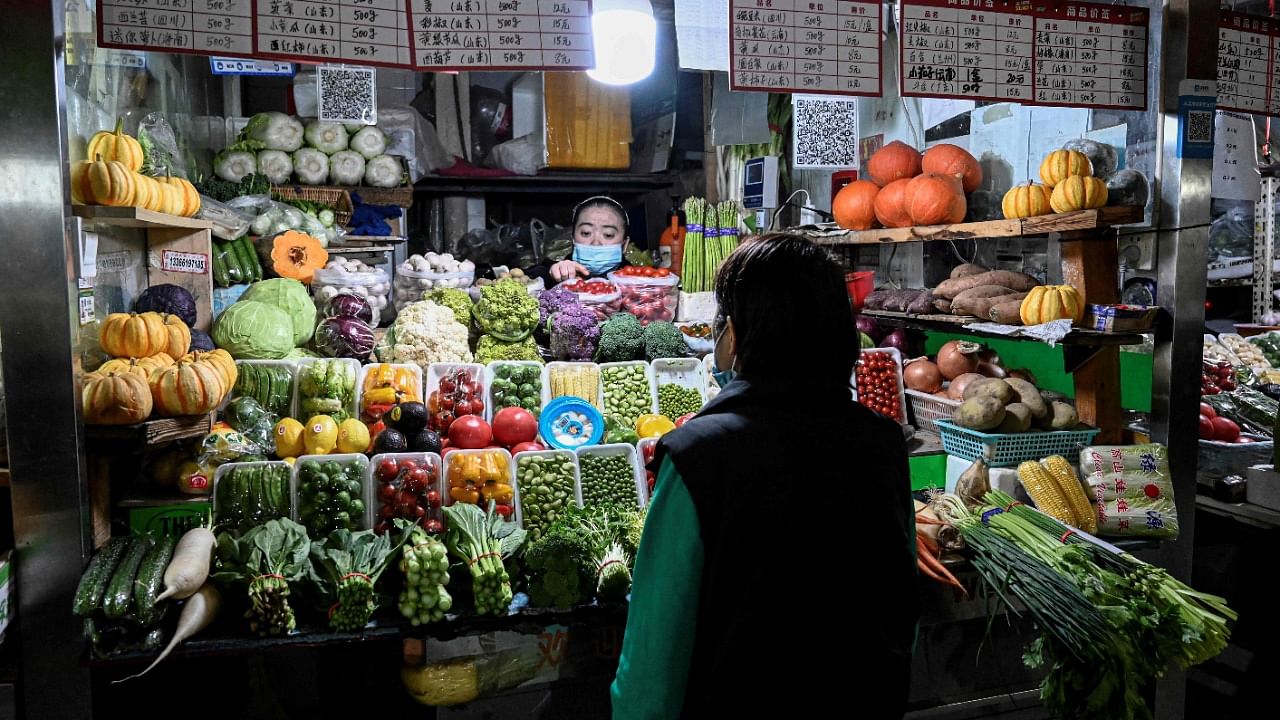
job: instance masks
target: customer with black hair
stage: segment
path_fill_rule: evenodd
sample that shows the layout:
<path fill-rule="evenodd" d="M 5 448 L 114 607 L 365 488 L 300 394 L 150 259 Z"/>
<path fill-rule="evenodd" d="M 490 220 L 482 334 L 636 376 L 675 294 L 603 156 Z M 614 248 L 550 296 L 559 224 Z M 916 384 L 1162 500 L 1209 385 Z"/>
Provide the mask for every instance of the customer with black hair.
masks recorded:
<path fill-rule="evenodd" d="M 906 703 L 915 626 L 918 618 L 913 516 L 904 437 L 900 426 L 851 400 L 850 379 L 860 348 L 842 272 L 823 248 L 795 235 L 773 234 L 744 242 L 723 264 L 716 279 L 715 359 L 719 377 L 737 374 L 695 418 L 660 440 L 652 465 L 658 476 L 637 558 L 625 640 L 613 692 L 613 718 L 817 717 L 837 713 L 877 719 L 902 717 Z"/>

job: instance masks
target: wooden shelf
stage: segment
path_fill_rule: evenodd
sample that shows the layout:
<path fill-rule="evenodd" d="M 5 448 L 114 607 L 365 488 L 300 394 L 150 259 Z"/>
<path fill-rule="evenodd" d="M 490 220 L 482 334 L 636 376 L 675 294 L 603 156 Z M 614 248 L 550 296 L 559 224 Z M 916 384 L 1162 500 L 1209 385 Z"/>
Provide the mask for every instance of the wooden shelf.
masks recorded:
<path fill-rule="evenodd" d="M 940 316 L 916 316 L 896 312 L 867 310 L 860 313 L 887 326 L 933 331 L 962 333 L 988 338 L 1021 341 L 1040 341 L 1035 338 L 1017 335 L 1003 335 L 972 328 L 969 325 L 986 322 L 974 317 Z M 1136 333 L 1108 333 L 1079 329 L 1074 329 L 1058 343 L 1065 345 L 1089 345 L 1093 346 L 1126 345 L 1138 345 L 1143 343 L 1143 335 Z"/>
<path fill-rule="evenodd" d="M 1143 208 L 1135 206 L 1117 206 L 1098 209 L 1017 219 L 1007 219 L 947 225 L 876 229 L 863 231 L 846 231 L 833 234 L 812 232 L 806 234 L 816 243 L 837 246 L 844 245 L 875 244 L 1040 236 L 1053 234 L 1076 233 L 1100 230 L 1111 226 L 1141 222 L 1144 217 Z"/>
<path fill-rule="evenodd" d="M 133 446 L 152 446 L 180 440 L 196 438 L 208 434 L 212 427 L 212 415 L 205 415 L 155 419 L 132 425 L 86 425 L 86 437 L 91 441 L 97 441 L 123 443 Z"/>
<path fill-rule="evenodd" d="M 1247 503 L 1228 503 L 1217 499 L 1205 494 L 1197 494 L 1195 500 L 1197 509 L 1224 517 L 1234 519 L 1244 524 L 1268 530 L 1280 527 L 1280 512 L 1260 506 Z"/>
<path fill-rule="evenodd" d="M 212 229 L 213 223 L 203 220 L 155 212 L 140 208 L 130 207 L 115 207 L 84 205 L 74 205 L 72 209 L 74 215 L 93 222 L 122 227 L 141 228 L 150 229 L 155 228 Z"/>
<path fill-rule="evenodd" d="M 330 256 L 337 255 L 349 255 L 390 252 L 394 250 L 394 246 L 388 245 L 372 245 L 368 246 L 330 246 L 327 251 Z"/>

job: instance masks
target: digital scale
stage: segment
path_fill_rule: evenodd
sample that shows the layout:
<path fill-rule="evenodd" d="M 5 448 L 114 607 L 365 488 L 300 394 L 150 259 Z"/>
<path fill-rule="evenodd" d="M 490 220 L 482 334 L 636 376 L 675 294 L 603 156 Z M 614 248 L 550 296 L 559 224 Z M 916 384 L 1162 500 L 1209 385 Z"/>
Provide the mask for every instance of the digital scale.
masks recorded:
<path fill-rule="evenodd" d="M 756 228 L 762 232 L 767 230 L 771 222 L 770 211 L 778 207 L 778 156 L 765 156 L 748 160 L 745 165 L 743 207 L 756 212 Z"/>

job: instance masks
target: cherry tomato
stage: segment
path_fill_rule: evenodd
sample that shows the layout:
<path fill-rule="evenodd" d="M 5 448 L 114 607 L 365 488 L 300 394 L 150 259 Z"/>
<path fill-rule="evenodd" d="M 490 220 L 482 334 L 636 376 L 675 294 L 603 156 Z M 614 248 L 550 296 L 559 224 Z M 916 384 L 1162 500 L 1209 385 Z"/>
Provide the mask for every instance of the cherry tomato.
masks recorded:
<path fill-rule="evenodd" d="M 426 493 L 425 498 L 429 506 L 433 508 L 438 508 L 440 505 L 440 493 L 436 490 L 431 490 Z"/>
<path fill-rule="evenodd" d="M 384 481 L 389 481 L 395 478 L 399 471 L 399 467 L 394 459 L 390 458 L 384 458 L 379 463 L 377 469 L 377 474 L 380 479 Z"/>
<path fill-rule="evenodd" d="M 418 467 L 416 461 L 410 458 L 406 458 L 399 461 L 398 465 L 398 469 L 404 471 L 411 471 Z"/>

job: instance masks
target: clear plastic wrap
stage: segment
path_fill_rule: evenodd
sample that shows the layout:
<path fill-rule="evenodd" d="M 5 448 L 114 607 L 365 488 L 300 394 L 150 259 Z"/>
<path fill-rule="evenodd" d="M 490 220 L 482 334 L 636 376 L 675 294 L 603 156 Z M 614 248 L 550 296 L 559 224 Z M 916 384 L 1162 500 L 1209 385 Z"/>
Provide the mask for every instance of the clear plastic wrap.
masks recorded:
<path fill-rule="evenodd" d="M 381 323 L 385 310 L 390 303 L 391 281 L 386 271 L 354 261 L 336 259 L 331 261 L 323 268 L 315 271 L 311 285 L 313 295 L 318 309 L 323 310 L 330 300 L 341 294 L 350 294 L 358 296 L 367 301 L 373 313 L 371 325 L 375 327 Z"/>
<path fill-rule="evenodd" d="M 334 223 L 326 225 L 320 217 L 305 212 L 291 205 L 274 201 L 264 195 L 244 196 L 233 199 L 227 205 L 242 212 L 254 214 L 249 229 L 250 234 L 257 236 L 270 236 L 290 230 L 298 230 L 317 238 L 325 247 L 345 235 L 345 231 Z"/>

